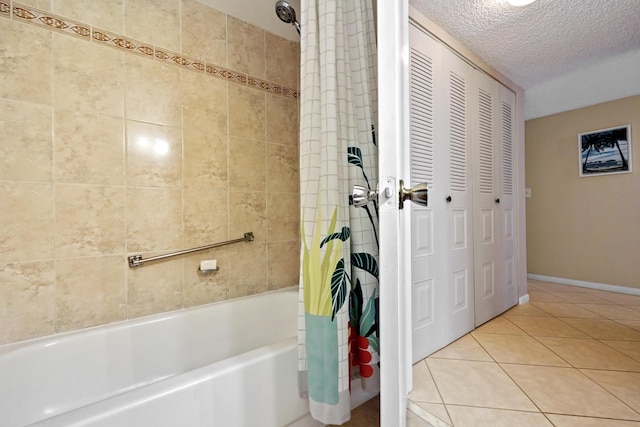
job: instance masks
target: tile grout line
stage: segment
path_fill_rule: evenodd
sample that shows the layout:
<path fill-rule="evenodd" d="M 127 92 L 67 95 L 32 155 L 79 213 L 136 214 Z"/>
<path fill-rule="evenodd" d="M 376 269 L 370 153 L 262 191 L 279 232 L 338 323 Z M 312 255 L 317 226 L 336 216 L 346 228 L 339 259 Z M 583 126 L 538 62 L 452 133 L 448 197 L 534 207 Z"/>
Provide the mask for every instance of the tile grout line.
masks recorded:
<path fill-rule="evenodd" d="M 436 380 L 427 362 L 428 357 L 424 359 L 423 360 L 423 361 L 425 365 L 433 383 L 436 388 L 437 391 L 443 406 L 446 412 L 452 427 L 454 427 L 452 419 L 441 392 Z M 434 417 L 439 418 L 434 414 L 432 414 Z"/>
<path fill-rule="evenodd" d="M 540 341 L 539 341 L 537 337 L 530 334 L 526 331 L 523 331 L 541 345 L 556 355 L 562 360 L 570 366 L 564 368 L 566 369 L 570 369 L 580 373 L 584 377 L 588 380 L 593 383 L 608 394 L 633 411 L 640 414 L 638 411 L 631 407 L 599 383 L 584 373 L 581 369 L 575 366 L 559 354 Z M 501 363 L 498 363 L 505 373 L 525 394 L 547 419 L 551 422 L 547 416 L 538 405 L 520 386 L 502 367 Z M 588 339 L 597 342 L 601 342 L 600 340 L 583 331 L 581 331 L 589 336 Z M 551 317 L 565 323 L 562 319 L 550 313 L 546 313 Z M 560 339 L 570 339 L 572 338 L 558 337 Z M 615 349 L 614 350 L 623 355 L 625 355 Z M 574 415 L 572 414 L 559 414 L 562 415 Z M 544 309 L 536 307 L 543 311 Z M 604 370 L 608 372 L 612 370 Z M 569 303 L 572 304 L 577 306 L 577 304 Z M 539 366 L 538 364 L 533 366 Z"/>
<path fill-rule="evenodd" d="M 579 368 L 575 366 L 566 359 L 539 340 L 545 337 L 539 337 L 523 329 L 509 319 L 506 315 L 504 319 L 508 321 L 524 333 L 524 336 L 531 338 L 537 343 L 556 356 L 569 366 L 563 367 L 544 365 L 514 364 L 525 366 L 547 366 L 571 370 L 573 372 L 580 372 L 580 375 L 586 379 L 608 395 L 629 409 L 634 413 L 640 414 L 640 411 L 635 409 L 595 380 L 591 378 L 584 372 L 588 368 Z M 627 355 L 621 351 L 604 343 L 603 339 L 597 338 L 590 333 L 577 328 L 563 320 L 563 318 L 558 317 L 541 309 L 539 309 L 551 319 L 558 320 L 564 324 L 586 335 L 583 339 L 603 344 L 617 353 L 631 360 L 637 360 Z M 502 370 L 529 399 L 532 403 L 546 419 L 552 424 L 550 419 L 547 413 L 543 412 L 539 406 L 522 388 L 505 370 L 502 363 L 495 361 L 495 357 L 491 355 L 483 345 L 471 334 L 469 334 L 482 349 L 490 356 L 492 360 L 500 366 Z M 440 398 L 442 401 L 442 397 L 437 383 L 430 370 L 428 364 L 426 364 L 428 357 L 423 360 L 427 367 Z M 598 320 L 606 320 L 626 327 L 632 330 L 635 330 L 618 321 L 600 316 Z M 581 415 L 558 413 L 558 415 L 569 416 L 573 416 L 586 419 L 593 418 L 585 415 Z M 634 371 L 613 371 L 606 368 L 605 372 L 621 372 L 638 373 Z M 553 337 L 561 340 L 566 339 L 572 339 L 572 337 Z M 613 303 L 616 307 L 625 307 L 625 304 Z M 448 407 L 443 401 L 444 408 L 449 415 Z M 625 342 L 639 342 L 636 340 L 621 340 Z M 417 405 L 417 402 L 410 400 L 410 404 Z M 580 307 L 578 304 L 569 302 L 571 304 Z M 621 420 L 624 418 L 607 418 L 610 419 L 617 419 Z M 453 360 L 464 360 L 459 358 Z M 493 335 L 502 335 L 493 333 Z M 597 370 L 599 368 L 592 368 Z"/>
<path fill-rule="evenodd" d="M 495 363 L 500 369 L 512 382 L 534 406 L 539 411 L 537 412 L 544 416 L 544 413 L 540 407 L 533 399 L 521 386 L 516 380 L 509 375 L 500 362 L 496 361 L 494 356 L 476 339 L 472 336 L 474 339 L 483 349 L 493 359 Z M 524 335 L 535 340 L 535 338 L 530 334 L 511 321 L 507 317 L 503 317 L 517 327 L 527 335 Z"/>
<path fill-rule="evenodd" d="M 436 416 L 432 413 L 419 405 L 416 401 L 408 400 L 407 409 L 421 419 L 434 427 L 454 427 L 453 424 L 450 424 Z M 445 408 L 446 411 L 446 405 L 442 404 Z"/>

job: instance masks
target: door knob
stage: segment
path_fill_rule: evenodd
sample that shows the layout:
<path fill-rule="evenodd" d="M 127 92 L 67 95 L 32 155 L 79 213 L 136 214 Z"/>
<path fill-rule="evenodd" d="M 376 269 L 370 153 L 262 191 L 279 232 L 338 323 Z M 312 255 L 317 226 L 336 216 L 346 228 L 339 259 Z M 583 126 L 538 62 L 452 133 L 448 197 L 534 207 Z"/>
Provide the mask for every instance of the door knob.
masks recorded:
<path fill-rule="evenodd" d="M 498 198 L 496 198 L 495 201 L 496 204 L 499 204 L 500 203 L 500 199 Z"/>
<path fill-rule="evenodd" d="M 446 200 L 448 203 L 452 202 L 452 198 L 451 196 L 447 196 Z"/>
<path fill-rule="evenodd" d="M 405 189 L 403 180 L 400 180 L 399 191 L 399 209 L 403 209 L 405 200 L 409 200 L 420 205 L 424 206 L 428 206 L 428 185 L 425 183 L 419 184 L 414 187 L 410 189 Z"/>
<path fill-rule="evenodd" d="M 352 199 L 354 207 L 360 207 L 365 205 L 371 201 L 377 201 L 378 197 L 378 192 L 374 190 L 369 190 L 362 186 L 354 185 L 352 193 Z"/>

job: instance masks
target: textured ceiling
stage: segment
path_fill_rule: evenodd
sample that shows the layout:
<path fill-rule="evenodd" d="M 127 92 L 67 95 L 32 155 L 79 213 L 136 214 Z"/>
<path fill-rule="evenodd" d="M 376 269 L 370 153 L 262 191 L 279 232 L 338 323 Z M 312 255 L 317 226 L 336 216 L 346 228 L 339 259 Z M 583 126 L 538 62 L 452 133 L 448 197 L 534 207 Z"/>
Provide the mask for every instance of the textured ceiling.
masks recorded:
<path fill-rule="evenodd" d="M 539 0 L 530 5 L 522 7 L 512 7 L 504 0 L 410 0 L 410 4 L 474 52 L 525 90 L 572 71 L 595 64 L 607 58 L 640 48 L 640 0 Z"/>

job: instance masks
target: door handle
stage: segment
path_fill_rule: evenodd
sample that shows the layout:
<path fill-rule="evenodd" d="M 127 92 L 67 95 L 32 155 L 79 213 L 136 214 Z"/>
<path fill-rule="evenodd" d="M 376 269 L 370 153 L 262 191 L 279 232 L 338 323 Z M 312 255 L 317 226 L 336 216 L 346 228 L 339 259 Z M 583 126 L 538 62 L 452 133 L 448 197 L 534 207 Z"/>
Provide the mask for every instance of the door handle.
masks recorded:
<path fill-rule="evenodd" d="M 452 198 L 451 196 L 447 196 L 446 201 L 448 202 L 446 203 L 450 203 L 452 202 Z"/>
<path fill-rule="evenodd" d="M 399 209 L 403 209 L 405 200 L 411 201 L 422 206 L 428 206 L 428 187 L 427 183 L 419 184 L 410 189 L 405 189 L 403 180 L 400 180 L 399 187 Z"/>
<path fill-rule="evenodd" d="M 495 201 L 496 204 L 499 204 L 500 203 L 500 199 L 498 198 L 496 198 Z"/>
<path fill-rule="evenodd" d="M 371 201 L 378 201 L 378 192 L 375 190 L 370 190 L 362 186 L 354 185 L 353 187 L 352 196 L 353 206 L 358 207 L 364 206 Z"/>

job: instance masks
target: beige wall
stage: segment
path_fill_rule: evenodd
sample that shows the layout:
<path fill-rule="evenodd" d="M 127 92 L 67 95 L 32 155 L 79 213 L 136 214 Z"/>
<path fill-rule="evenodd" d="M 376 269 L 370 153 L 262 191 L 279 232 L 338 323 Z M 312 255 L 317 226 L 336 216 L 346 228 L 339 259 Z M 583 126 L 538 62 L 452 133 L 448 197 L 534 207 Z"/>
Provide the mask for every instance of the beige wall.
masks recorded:
<path fill-rule="evenodd" d="M 640 288 L 640 148 L 637 143 L 640 138 L 640 95 L 528 121 L 526 121 L 526 186 L 532 188 L 532 197 L 526 200 L 528 273 L 576 280 Z M 578 163 L 578 133 L 631 124 L 633 173 L 579 178 Z"/>
<path fill-rule="evenodd" d="M 261 292 L 297 284 L 299 239 L 298 116 L 299 45 L 191 0 L 156 0 L 152 1 L 94 0 L 37 1 L 27 2 L 57 15 L 36 10 L 19 11 L 24 20 L 4 14 L 8 1 L 0 0 L 0 329 L 0 344 Z M 129 270 L 126 257 L 134 252 L 149 255 L 241 237 L 246 231 L 254 231 L 256 240 Z M 217 258 L 221 271 L 205 276 L 196 272 L 199 260 Z M 50 25 L 63 23 L 59 32 Z"/>

